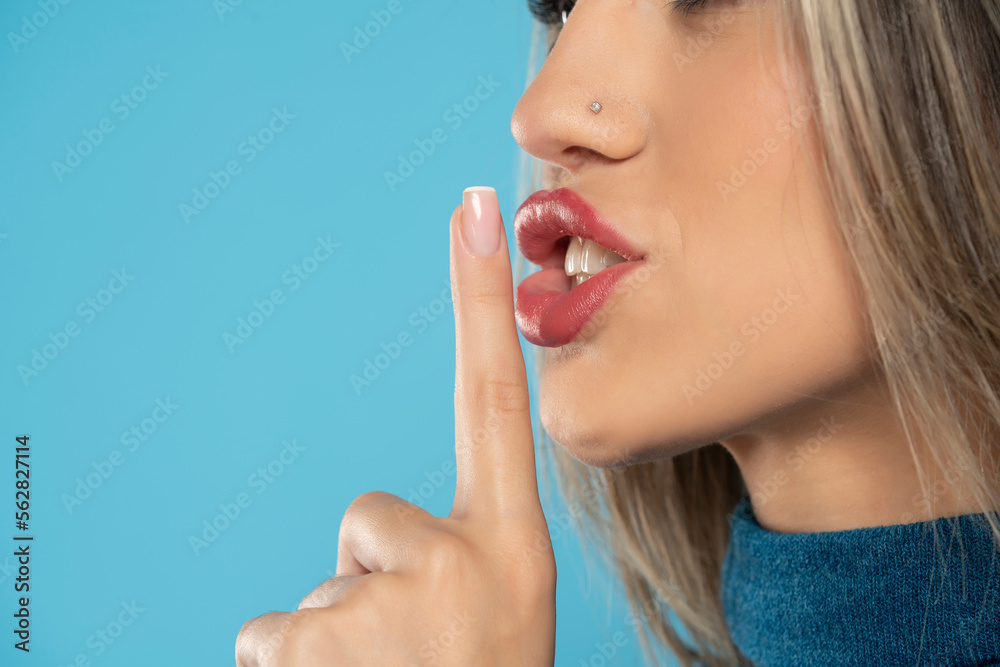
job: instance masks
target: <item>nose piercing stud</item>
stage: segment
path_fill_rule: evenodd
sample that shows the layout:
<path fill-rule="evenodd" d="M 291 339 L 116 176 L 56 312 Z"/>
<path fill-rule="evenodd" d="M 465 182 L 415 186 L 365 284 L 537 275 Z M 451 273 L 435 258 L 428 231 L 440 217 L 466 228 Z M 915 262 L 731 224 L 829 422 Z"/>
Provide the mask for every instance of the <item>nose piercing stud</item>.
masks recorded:
<path fill-rule="evenodd" d="M 600 112 L 603 108 L 603 107 L 599 102 L 595 101 L 588 107 L 596 114 Z"/>

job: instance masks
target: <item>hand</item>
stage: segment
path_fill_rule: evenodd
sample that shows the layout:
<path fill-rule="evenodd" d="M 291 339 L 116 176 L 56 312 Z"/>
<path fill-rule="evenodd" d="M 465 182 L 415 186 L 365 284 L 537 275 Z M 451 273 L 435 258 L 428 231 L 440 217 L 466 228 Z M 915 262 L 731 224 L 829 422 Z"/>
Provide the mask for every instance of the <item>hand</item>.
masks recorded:
<path fill-rule="evenodd" d="M 538 496 L 526 374 L 513 315 L 513 290 L 508 248 L 493 190 L 481 188 L 466 190 L 463 205 L 455 209 L 450 221 L 452 287 L 457 338 L 455 399 L 457 478 L 456 496 L 449 517 L 437 517 L 394 495 L 374 491 L 357 497 L 346 510 L 339 532 L 337 576 L 323 583 L 303 599 L 297 611 L 270 613 L 246 622 L 237 637 L 236 658 L 238 667 L 377 665 L 381 667 L 420 665 L 460 666 L 481 665 L 551 666 L 554 662 L 556 569 L 551 543 Z M 469 234 L 463 233 L 463 207 L 466 225 L 479 221 Z M 473 254 L 471 247 L 485 253 L 498 244 L 493 254 Z"/>

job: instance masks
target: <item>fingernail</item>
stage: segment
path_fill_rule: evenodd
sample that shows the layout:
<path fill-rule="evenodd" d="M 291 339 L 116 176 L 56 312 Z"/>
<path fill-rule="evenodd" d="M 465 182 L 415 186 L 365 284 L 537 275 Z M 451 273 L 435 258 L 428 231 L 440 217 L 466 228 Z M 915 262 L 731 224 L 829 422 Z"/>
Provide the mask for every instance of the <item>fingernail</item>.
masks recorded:
<path fill-rule="evenodd" d="M 500 231 L 501 225 L 499 207 L 495 188 L 485 186 L 467 187 L 463 192 L 463 230 L 466 241 L 473 253 L 483 256 L 490 256 L 498 250 L 500 243 Z"/>

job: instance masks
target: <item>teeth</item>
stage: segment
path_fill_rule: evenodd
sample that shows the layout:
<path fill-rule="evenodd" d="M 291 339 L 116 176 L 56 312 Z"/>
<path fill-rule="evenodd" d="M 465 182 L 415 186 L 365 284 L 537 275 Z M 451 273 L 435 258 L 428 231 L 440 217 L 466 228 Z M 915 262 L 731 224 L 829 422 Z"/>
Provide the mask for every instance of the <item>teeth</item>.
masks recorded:
<path fill-rule="evenodd" d="M 626 259 L 620 255 L 610 250 L 606 250 L 603 257 L 603 263 L 607 266 L 612 266 L 618 263 L 626 261 Z"/>
<path fill-rule="evenodd" d="M 567 275 L 571 276 L 575 275 L 581 271 L 581 260 L 583 248 L 582 238 L 574 236 L 572 237 L 567 249 L 564 267 Z"/>
<path fill-rule="evenodd" d="M 604 268 L 603 261 L 603 257 L 605 253 L 605 249 L 596 243 L 590 240 L 586 240 L 583 245 L 581 268 L 584 273 L 595 274 Z"/>
<path fill-rule="evenodd" d="M 607 267 L 626 261 L 624 257 L 610 250 L 604 248 L 593 241 L 574 236 L 571 239 L 567 248 L 564 266 L 566 274 L 572 278 L 572 286 L 576 286 L 595 275 Z"/>

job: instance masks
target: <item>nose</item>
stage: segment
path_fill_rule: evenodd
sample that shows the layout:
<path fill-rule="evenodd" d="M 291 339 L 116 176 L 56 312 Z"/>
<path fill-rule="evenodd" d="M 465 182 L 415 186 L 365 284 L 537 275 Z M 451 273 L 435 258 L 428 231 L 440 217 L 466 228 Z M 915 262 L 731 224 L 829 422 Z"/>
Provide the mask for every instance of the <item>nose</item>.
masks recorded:
<path fill-rule="evenodd" d="M 642 151 L 649 137 L 650 113 L 640 97 L 643 87 L 635 73 L 643 71 L 641 57 L 629 62 L 631 51 L 634 55 L 634 31 L 642 29 L 618 13 L 612 18 L 609 10 L 600 8 L 614 3 L 582 1 L 577 3 L 544 64 L 515 107 L 511 121 L 512 134 L 523 150 L 541 160 L 577 174 L 596 164 L 606 164 L 629 159 Z M 596 114 L 590 107 L 596 101 L 603 107 Z"/>

